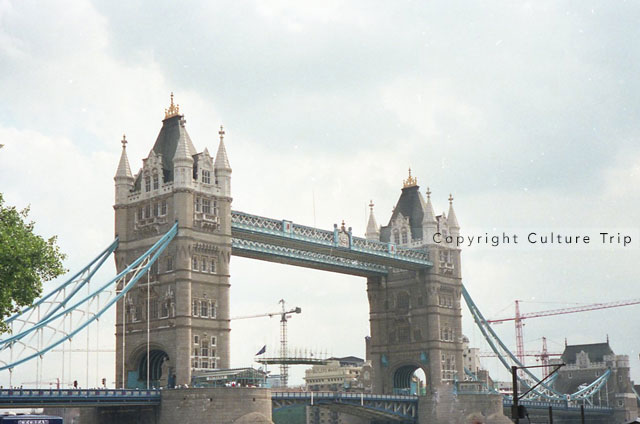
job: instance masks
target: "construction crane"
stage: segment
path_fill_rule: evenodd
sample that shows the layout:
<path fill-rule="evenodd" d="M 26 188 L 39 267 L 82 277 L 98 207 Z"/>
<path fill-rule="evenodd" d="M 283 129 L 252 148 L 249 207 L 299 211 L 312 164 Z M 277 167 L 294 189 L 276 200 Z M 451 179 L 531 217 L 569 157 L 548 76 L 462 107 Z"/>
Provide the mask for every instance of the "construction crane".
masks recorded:
<path fill-rule="evenodd" d="M 280 373 L 283 386 L 286 387 L 288 382 L 288 371 L 289 365 L 286 360 L 287 356 L 287 321 L 292 315 L 290 314 L 300 314 L 302 311 L 300 307 L 296 307 L 286 311 L 285 300 L 281 298 L 279 302 L 281 305 L 281 311 L 275 312 L 244 316 L 230 318 L 233 320 L 267 317 L 271 318 L 280 314 L 280 357 L 282 361 L 280 364 Z"/>
<path fill-rule="evenodd" d="M 563 355 L 560 353 L 552 353 L 548 352 L 547 347 L 547 342 L 546 337 L 542 337 L 542 347 L 541 351 L 525 351 L 522 356 L 525 357 L 535 357 L 537 361 L 539 360 L 543 366 L 542 370 L 544 376 L 548 375 L 549 371 L 549 361 L 550 357 L 559 357 Z M 488 357 L 497 357 L 498 355 L 492 351 L 486 352 L 480 352 L 477 356 L 481 358 Z"/>
<path fill-rule="evenodd" d="M 532 318 L 567 314 L 620 307 L 640 304 L 640 299 L 627 300 L 604 303 L 598 303 L 573 307 L 548 310 L 536 312 L 520 313 L 519 304 L 520 300 L 515 300 L 515 317 L 506 318 L 491 320 L 487 320 L 488 323 L 495 324 L 499 324 L 508 321 L 515 321 L 516 343 L 516 355 L 519 361 L 524 365 L 524 361 L 523 326 L 522 320 Z M 544 365 L 548 365 L 548 353 L 546 353 L 546 338 L 543 338 L 543 353 L 540 355 Z"/>

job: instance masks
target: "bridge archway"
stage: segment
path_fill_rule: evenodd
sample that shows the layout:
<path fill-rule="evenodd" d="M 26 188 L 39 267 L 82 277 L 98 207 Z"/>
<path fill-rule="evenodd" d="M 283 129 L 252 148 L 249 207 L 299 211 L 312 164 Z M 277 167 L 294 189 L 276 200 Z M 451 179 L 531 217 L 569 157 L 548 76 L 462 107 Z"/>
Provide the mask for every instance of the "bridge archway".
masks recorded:
<path fill-rule="evenodd" d="M 427 372 L 420 366 L 413 364 L 405 364 L 397 367 L 393 373 L 393 394 L 412 395 L 425 395 L 427 383 Z"/>
<path fill-rule="evenodd" d="M 149 375 L 149 384 L 150 388 L 157 387 L 172 387 L 175 383 L 175 378 L 173 375 L 175 371 L 169 355 L 162 347 L 156 346 L 151 346 L 148 355 L 146 347 L 138 351 L 134 357 L 135 370 L 130 370 L 127 377 L 127 388 L 138 388 L 143 389 L 147 388 L 147 367 Z"/>

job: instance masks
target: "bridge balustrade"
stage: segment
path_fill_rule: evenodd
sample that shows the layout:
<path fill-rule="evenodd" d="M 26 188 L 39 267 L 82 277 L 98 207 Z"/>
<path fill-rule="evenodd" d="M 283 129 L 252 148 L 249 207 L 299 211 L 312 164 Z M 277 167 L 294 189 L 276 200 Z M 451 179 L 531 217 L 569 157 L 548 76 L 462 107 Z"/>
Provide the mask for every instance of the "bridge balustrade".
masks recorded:
<path fill-rule="evenodd" d="M 547 409 L 551 406 L 554 410 L 575 411 L 580 411 L 580 405 L 570 405 L 565 402 L 548 402 L 528 400 L 519 400 L 517 404 L 522 405 L 528 408 L 537 409 Z M 583 405 L 585 412 L 613 414 L 613 408 L 589 405 Z M 503 400 L 503 407 L 511 407 L 513 403 L 512 399 L 505 397 Z"/>
<path fill-rule="evenodd" d="M 381 274 L 387 273 L 380 265 L 393 266 L 402 269 L 406 267 L 419 268 L 432 266 L 429 253 L 425 248 L 416 248 L 400 247 L 393 243 L 382 242 L 353 236 L 349 230 L 346 238 L 342 239 L 345 230 L 336 228 L 332 231 L 300 225 L 286 220 L 281 220 L 253 215 L 238 211 L 231 211 L 232 232 L 234 239 L 235 247 L 259 251 L 265 254 L 283 255 L 325 263 L 338 262 L 346 260 L 350 261 L 348 265 L 358 267 Z M 294 248 L 286 245 L 286 240 L 304 243 Z M 328 247 L 334 249 L 332 254 L 327 254 L 321 250 Z M 354 261 L 353 254 L 364 254 L 365 256 Z M 307 254 L 306 249 L 310 249 Z"/>

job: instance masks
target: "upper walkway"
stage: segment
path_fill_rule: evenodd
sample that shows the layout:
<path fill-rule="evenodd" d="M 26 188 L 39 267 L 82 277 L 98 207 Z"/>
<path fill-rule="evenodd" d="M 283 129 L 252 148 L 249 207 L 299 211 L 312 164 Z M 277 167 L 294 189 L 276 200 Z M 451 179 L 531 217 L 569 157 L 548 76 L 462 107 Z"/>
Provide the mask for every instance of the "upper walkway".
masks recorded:
<path fill-rule="evenodd" d="M 296 224 L 290 221 L 268 218 L 237 211 L 231 211 L 232 251 L 234 255 L 275 262 L 302 266 L 353 275 L 365 276 L 387 275 L 390 268 L 417 270 L 433 266 L 428 253 L 425 249 L 417 249 L 400 247 L 393 243 L 386 243 L 353 236 L 350 230 L 334 225 L 334 230 L 330 231 Z"/>

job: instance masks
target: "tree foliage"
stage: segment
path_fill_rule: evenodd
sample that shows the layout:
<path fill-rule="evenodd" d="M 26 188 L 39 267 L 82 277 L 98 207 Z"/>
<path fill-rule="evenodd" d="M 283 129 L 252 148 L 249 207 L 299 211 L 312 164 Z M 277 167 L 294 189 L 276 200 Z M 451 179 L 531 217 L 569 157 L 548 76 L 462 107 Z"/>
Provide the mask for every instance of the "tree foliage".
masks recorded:
<path fill-rule="evenodd" d="M 66 272 L 61 261 L 66 257 L 57 246 L 55 236 L 47 240 L 33 233 L 35 222 L 26 222 L 29 211 L 28 207 L 20 212 L 14 207 L 5 206 L 2 194 L 0 192 L 0 333 L 8 330 L 5 319 L 22 308 L 31 304 L 42 293 L 42 283 L 52 279 Z"/>

